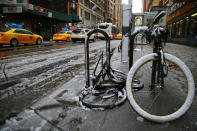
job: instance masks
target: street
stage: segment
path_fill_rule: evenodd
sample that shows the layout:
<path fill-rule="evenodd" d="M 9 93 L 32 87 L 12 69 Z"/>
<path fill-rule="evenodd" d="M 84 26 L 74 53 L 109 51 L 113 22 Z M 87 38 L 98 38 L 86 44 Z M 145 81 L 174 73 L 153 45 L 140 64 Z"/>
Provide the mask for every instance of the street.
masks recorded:
<path fill-rule="evenodd" d="M 84 45 L 80 43 L 70 44 L 65 44 L 59 43 L 57 45 L 63 45 L 62 47 L 58 48 L 51 47 L 49 46 L 41 51 L 38 49 L 29 53 L 22 54 L 2 59 L 1 60 L 1 95 L 0 100 L 1 124 L 0 129 L 4 131 L 13 130 L 28 130 L 32 131 L 37 130 L 43 131 L 50 130 L 54 131 L 59 130 L 68 131 L 66 130 L 77 131 L 90 131 L 94 130 L 99 131 L 121 131 L 119 130 L 128 131 L 132 130 L 137 131 L 141 130 L 152 131 L 156 130 L 165 131 L 196 131 L 197 127 L 197 116 L 196 112 L 197 106 L 197 99 L 195 96 L 192 106 L 187 113 L 175 121 L 161 124 L 154 123 L 146 120 L 136 114 L 132 109 L 128 102 L 117 108 L 109 110 L 93 110 L 81 107 L 78 101 L 78 97 L 85 85 L 84 62 Z M 196 87 L 197 75 L 197 59 L 196 47 L 192 47 L 176 44 L 168 43 L 164 50 L 178 57 L 183 60 L 190 69 L 194 77 L 195 85 Z M 91 70 L 93 67 L 95 62 L 102 50 L 105 50 L 105 41 L 100 41 L 90 44 L 90 54 Z M 121 70 L 126 73 L 128 72 L 128 63 L 120 63 L 121 55 L 116 50 L 112 59 L 112 67 Z M 138 46 L 134 53 L 134 61 L 136 61 L 139 57 L 152 52 L 152 48 L 145 46 Z M 114 39 L 111 43 L 112 47 L 117 46 L 120 41 Z M 143 52 L 139 51 L 143 48 Z M 35 110 L 39 108 L 39 112 Z"/>
<path fill-rule="evenodd" d="M 0 64 L 1 64 L 0 85 L 1 88 L 0 93 L 0 115 L 1 123 L 8 118 L 16 115 L 26 107 L 30 106 L 34 101 L 36 101 L 43 96 L 47 94 L 56 88 L 60 85 L 68 81 L 74 77 L 79 71 L 84 70 L 84 44 L 79 42 L 80 43 L 56 43 L 48 43 L 41 47 L 34 45 L 23 46 L 19 46 L 17 50 L 12 47 L 5 47 L 1 48 L 1 55 L 4 54 L 6 55 L 2 58 Z M 95 62 L 96 55 L 104 49 L 105 41 L 100 41 L 96 43 L 90 43 L 91 53 L 91 62 Z M 118 41 L 114 41 L 113 44 L 118 44 Z"/>
<path fill-rule="evenodd" d="M 58 42 L 53 42 L 47 41 L 46 43 L 45 41 L 43 45 L 28 44 L 20 45 L 17 47 L 10 47 L 8 44 L 6 47 L 6 45 L 0 48 L 0 58 L 5 58 L 5 57 L 7 58 L 11 56 L 20 55 L 22 55 L 26 53 L 36 52 L 41 51 L 53 49 L 63 48 L 66 47 L 73 46 L 76 44 L 70 44 L 73 42 L 62 42 L 64 41 Z"/>

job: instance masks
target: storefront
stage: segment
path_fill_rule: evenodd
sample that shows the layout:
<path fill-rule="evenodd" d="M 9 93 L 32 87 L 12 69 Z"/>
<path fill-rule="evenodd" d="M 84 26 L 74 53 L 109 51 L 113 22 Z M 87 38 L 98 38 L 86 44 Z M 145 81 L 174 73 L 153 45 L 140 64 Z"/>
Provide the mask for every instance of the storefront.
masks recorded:
<path fill-rule="evenodd" d="M 197 3 L 195 2 L 178 2 L 180 3 L 173 4 L 168 10 L 167 23 L 167 27 L 170 33 L 170 37 L 169 37 L 171 41 L 179 43 L 184 44 L 195 46 L 197 46 L 197 8 Z"/>
<path fill-rule="evenodd" d="M 12 5 L 8 4 L 10 5 L 1 5 L 1 9 L 3 9 L 0 11 L 1 21 L 1 26 L 3 26 L 8 22 L 16 23 L 19 24 L 23 25 L 23 28 L 27 29 L 37 34 L 42 35 L 45 40 L 47 40 L 51 39 L 53 34 L 60 30 L 64 27 L 68 25 L 68 23 L 76 22 L 79 21 L 79 17 L 75 15 L 72 14 L 68 15 L 58 12 L 30 4 L 18 4 Z"/>

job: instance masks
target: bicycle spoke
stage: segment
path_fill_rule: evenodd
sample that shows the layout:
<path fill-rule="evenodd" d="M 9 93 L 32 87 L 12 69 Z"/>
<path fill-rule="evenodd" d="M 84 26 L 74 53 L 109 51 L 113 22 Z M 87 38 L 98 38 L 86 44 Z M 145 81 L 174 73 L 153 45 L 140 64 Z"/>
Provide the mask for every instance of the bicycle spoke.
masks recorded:
<path fill-rule="evenodd" d="M 152 102 L 148 108 L 149 111 L 150 109 L 153 105 L 159 96 L 160 96 L 161 92 L 160 90 L 159 92 L 155 97 Z"/>

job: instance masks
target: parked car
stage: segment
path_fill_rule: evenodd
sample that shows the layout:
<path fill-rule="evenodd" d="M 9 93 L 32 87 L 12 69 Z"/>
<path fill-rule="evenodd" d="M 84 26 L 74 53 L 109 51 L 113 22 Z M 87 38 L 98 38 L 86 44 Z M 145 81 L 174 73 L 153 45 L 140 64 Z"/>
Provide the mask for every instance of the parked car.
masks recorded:
<path fill-rule="evenodd" d="M 88 32 L 92 30 L 92 29 L 78 28 L 74 30 L 73 29 L 71 37 L 73 42 L 76 43 L 74 42 L 79 41 L 84 42 L 85 40 L 86 35 L 87 37 Z M 95 35 L 94 34 L 90 36 L 92 37 L 88 38 L 94 42 L 95 40 Z"/>
<path fill-rule="evenodd" d="M 71 41 L 71 36 L 72 32 L 70 31 L 61 31 L 53 35 L 53 40 L 57 42 L 60 41 L 68 41 L 66 42 Z"/>
<path fill-rule="evenodd" d="M 16 45 L 21 44 L 34 43 L 39 45 L 43 43 L 43 37 L 39 35 L 33 33 L 29 31 L 24 29 L 14 28 L 9 29 L 7 28 L 2 28 L 4 29 L 0 29 L 0 44 L 10 44 L 12 46 L 18 46 Z"/>
<path fill-rule="evenodd" d="M 122 40 L 122 33 L 120 33 L 116 35 L 116 39 L 121 40 Z"/>

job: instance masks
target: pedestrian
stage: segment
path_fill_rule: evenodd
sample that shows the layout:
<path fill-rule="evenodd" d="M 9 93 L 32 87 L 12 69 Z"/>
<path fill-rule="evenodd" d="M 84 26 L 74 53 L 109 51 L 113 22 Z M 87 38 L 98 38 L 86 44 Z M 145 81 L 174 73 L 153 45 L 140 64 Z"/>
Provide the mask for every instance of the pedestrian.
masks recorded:
<path fill-rule="evenodd" d="M 169 29 L 168 31 L 167 27 L 164 33 L 162 39 L 162 41 L 165 47 L 166 43 L 166 42 L 168 38 L 169 33 Z"/>

